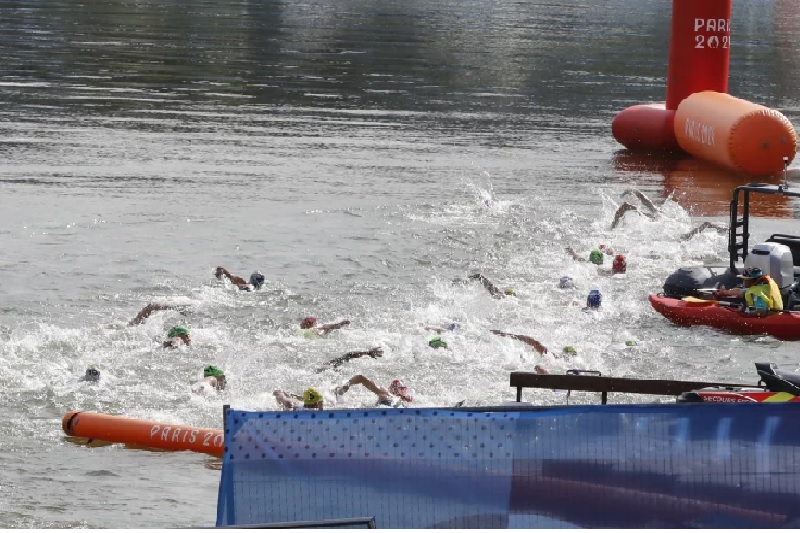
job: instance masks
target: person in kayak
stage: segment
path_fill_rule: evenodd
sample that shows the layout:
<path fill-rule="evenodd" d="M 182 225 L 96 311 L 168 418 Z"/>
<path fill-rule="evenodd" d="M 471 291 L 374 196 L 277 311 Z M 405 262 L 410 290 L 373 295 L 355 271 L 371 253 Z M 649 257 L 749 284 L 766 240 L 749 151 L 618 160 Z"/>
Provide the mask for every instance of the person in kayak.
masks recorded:
<path fill-rule="evenodd" d="M 469 279 L 481 281 L 484 286 L 494 298 L 502 298 L 506 296 L 516 296 L 515 291 L 511 288 L 507 288 L 502 291 L 483 275 L 479 273 L 469 275 Z"/>
<path fill-rule="evenodd" d="M 309 387 L 300 395 L 286 392 L 281 389 L 274 390 L 273 394 L 278 404 L 286 411 L 301 411 L 324 410 L 324 396 L 314 387 Z M 302 404 L 298 403 L 302 400 Z"/>
<path fill-rule="evenodd" d="M 252 273 L 250 277 L 249 283 L 242 277 L 231 274 L 228 270 L 221 266 L 218 266 L 215 271 L 215 277 L 218 279 L 226 278 L 241 290 L 248 291 L 261 288 L 265 281 L 265 277 L 261 272 L 257 270 Z"/>
<path fill-rule="evenodd" d="M 346 382 L 346 384 L 336 388 L 334 393 L 338 397 L 346 393 L 352 385 L 360 384 L 376 395 L 377 399 L 376 407 L 384 406 L 387 407 L 399 407 L 403 406 L 407 403 L 413 402 L 413 398 L 408 387 L 403 380 L 397 379 L 393 380 L 388 387 L 380 387 L 368 378 L 362 375 L 355 375 Z"/>
<path fill-rule="evenodd" d="M 755 314 L 759 316 L 765 316 L 771 312 L 783 310 L 783 300 L 778 286 L 772 278 L 765 274 L 758 268 L 745 269 L 743 274 L 736 276 L 742 279 L 743 287 L 727 289 L 723 286 L 712 293 L 715 298 L 724 297 L 731 297 L 744 298 L 746 307 L 755 309 Z"/>

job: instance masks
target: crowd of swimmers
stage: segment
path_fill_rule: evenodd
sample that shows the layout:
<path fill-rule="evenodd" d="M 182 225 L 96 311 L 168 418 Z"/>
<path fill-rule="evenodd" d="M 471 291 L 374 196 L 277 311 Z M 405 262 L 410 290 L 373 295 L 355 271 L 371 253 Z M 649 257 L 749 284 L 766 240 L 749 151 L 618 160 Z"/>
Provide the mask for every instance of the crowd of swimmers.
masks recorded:
<path fill-rule="evenodd" d="M 385 387 L 377 384 L 362 374 L 356 374 L 333 392 L 338 399 L 354 385 L 361 385 L 376 396 L 376 406 L 397 407 L 412 403 L 413 397 L 409 388 L 402 379 L 395 379 Z M 764 302 L 768 309 L 781 308 L 775 300 L 780 294 L 760 272 L 748 271 L 742 277 L 745 281 L 745 289 L 720 289 L 714 296 L 736 296 L 746 299 L 749 305 L 758 308 L 759 302 Z M 609 276 L 627 274 L 627 258 L 606 245 L 599 245 L 584 256 L 568 246 L 565 251 L 573 260 L 598 265 L 598 275 Z M 284 410 L 320 410 L 324 408 L 325 399 L 316 387 L 309 387 L 300 394 L 277 389 L 273 393 L 277 405 Z M 617 210 L 610 226 L 615 229 L 628 212 L 636 212 L 653 219 L 659 216 L 659 210 L 652 201 L 639 191 L 629 190 L 622 197 L 632 194 L 641 201 L 640 208 L 625 201 Z M 248 279 L 233 274 L 223 266 L 217 266 L 213 275 L 219 280 L 225 279 L 243 291 L 259 290 L 266 283 L 265 276 L 256 269 Z M 192 392 L 201 394 L 211 391 L 224 391 L 227 383 L 224 371 L 213 365 L 203 367 L 203 379 L 192 386 Z M 300 321 L 299 328 L 308 337 L 324 336 L 351 323 L 347 320 L 324 324 L 318 323 L 317 317 L 307 316 Z M 362 357 L 379 358 L 384 354 L 382 348 L 376 347 L 367 350 L 347 352 L 319 366 L 317 372 L 338 368 L 345 363 Z M 176 325 L 170 328 L 162 345 L 165 349 L 191 345 L 190 331 L 183 325 Z M 480 282 L 493 298 L 517 297 L 512 287 L 499 288 L 481 273 L 473 273 L 467 279 Z M 539 354 L 549 354 L 548 348 L 532 336 L 491 329 L 492 334 L 523 342 Z M 452 332 L 461 327 L 457 322 L 440 326 L 428 325 L 424 328 L 437 334 L 427 342 L 431 349 L 448 349 L 448 344 L 439 336 L 446 332 Z M 186 314 L 181 306 L 151 303 L 144 307 L 128 324 L 133 326 L 143 323 L 153 312 L 171 310 Z M 584 311 L 596 311 L 602 307 L 602 294 L 598 288 L 589 290 Z M 727 231 L 724 227 L 710 222 L 706 222 L 680 237 L 685 240 L 706 230 Z M 87 382 L 100 381 L 100 371 L 92 365 L 79 380 Z M 558 287 L 564 289 L 575 288 L 574 280 L 567 275 L 559 278 Z M 565 346 L 561 353 L 566 356 L 577 355 L 577 350 L 572 346 Z M 550 373 L 540 364 L 536 364 L 532 370 L 540 375 Z M 612 257 L 610 269 L 602 268 L 606 257 Z M 635 341 L 625 341 L 628 346 Z"/>

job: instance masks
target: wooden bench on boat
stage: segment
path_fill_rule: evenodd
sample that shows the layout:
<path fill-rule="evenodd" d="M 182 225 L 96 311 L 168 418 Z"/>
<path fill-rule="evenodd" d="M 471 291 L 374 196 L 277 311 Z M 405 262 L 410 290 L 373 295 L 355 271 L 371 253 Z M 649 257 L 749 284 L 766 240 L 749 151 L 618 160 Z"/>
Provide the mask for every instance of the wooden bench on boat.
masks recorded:
<path fill-rule="evenodd" d="M 612 377 L 581 374 L 588 371 L 570 370 L 566 375 L 560 375 L 548 374 L 544 375 L 531 372 L 512 372 L 510 378 L 510 386 L 517 388 L 516 401 L 522 401 L 522 388 L 541 388 L 574 391 L 601 392 L 601 404 L 606 404 L 608 392 L 672 396 L 678 396 L 685 392 L 708 387 L 736 388 L 745 387 L 759 387 L 758 385 L 729 383 L 651 379 L 643 379 Z"/>

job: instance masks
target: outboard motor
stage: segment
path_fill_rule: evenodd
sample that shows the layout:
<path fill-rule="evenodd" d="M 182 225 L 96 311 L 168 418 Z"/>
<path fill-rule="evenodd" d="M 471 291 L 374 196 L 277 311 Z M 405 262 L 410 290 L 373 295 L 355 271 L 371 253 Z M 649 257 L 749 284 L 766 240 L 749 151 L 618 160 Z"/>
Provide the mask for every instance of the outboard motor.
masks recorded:
<path fill-rule="evenodd" d="M 728 267 L 723 265 L 698 266 L 682 267 L 668 277 L 664 283 L 663 290 L 665 296 L 675 298 L 682 298 L 686 296 L 698 296 L 698 289 L 714 289 L 723 286 L 727 288 L 735 287 L 740 284 L 740 280 L 736 277 L 737 273 L 732 273 Z"/>
<path fill-rule="evenodd" d="M 794 273 L 793 255 L 790 246 L 776 242 L 767 241 L 754 246 L 745 259 L 744 263 L 746 268 L 759 268 L 773 279 L 780 288 L 785 310 L 793 310 L 797 304 L 797 295 L 798 285 L 795 280 Z"/>
<path fill-rule="evenodd" d="M 745 269 L 754 268 L 759 268 L 765 274 L 771 277 L 782 290 L 790 287 L 794 282 L 794 270 L 792 252 L 788 246 L 774 242 L 765 242 L 754 245 L 746 257 L 744 263 Z"/>
<path fill-rule="evenodd" d="M 758 375 L 762 383 L 772 392 L 786 392 L 795 395 L 800 395 L 800 374 L 784 371 L 780 371 L 775 363 L 755 363 Z"/>

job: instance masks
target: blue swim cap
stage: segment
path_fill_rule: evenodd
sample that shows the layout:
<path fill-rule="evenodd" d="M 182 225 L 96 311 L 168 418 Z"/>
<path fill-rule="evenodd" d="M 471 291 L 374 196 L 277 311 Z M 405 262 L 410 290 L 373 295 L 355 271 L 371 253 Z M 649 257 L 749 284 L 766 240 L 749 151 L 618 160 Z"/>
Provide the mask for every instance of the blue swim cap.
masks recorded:
<path fill-rule="evenodd" d="M 592 289 L 587 297 L 587 307 L 591 309 L 600 308 L 602 301 L 602 296 L 599 289 Z"/>

